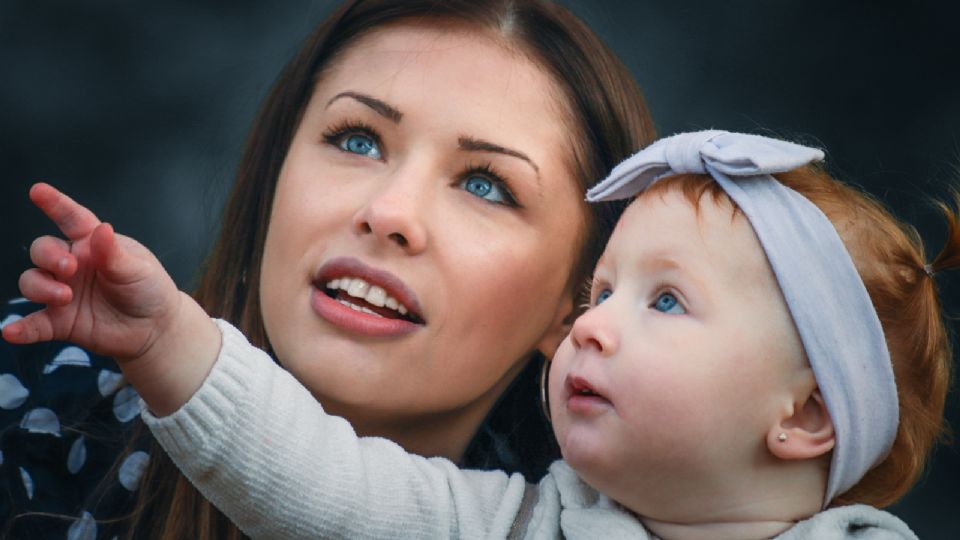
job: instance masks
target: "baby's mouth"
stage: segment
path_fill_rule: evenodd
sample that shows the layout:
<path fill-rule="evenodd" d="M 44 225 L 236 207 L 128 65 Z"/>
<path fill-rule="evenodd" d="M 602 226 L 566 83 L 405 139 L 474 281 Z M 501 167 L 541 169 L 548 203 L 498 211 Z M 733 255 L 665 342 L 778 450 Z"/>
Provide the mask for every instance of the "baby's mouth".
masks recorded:
<path fill-rule="evenodd" d="M 424 324 L 422 318 L 412 311 L 408 307 L 386 292 L 384 288 L 372 284 L 361 278 L 345 276 L 327 281 L 322 287 L 318 286 L 327 296 L 346 306 L 363 313 L 384 318 L 405 320 L 417 324 Z"/>
<path fill-rule="evenodd" d="M 569 376 L 567 382 L 568 390 L 570 397 L 578 397 L 595 398 L 604 401 L 609 402 L 609 399 L 599 392 L 588 382 L 584 378 L 577 376 Z"/>

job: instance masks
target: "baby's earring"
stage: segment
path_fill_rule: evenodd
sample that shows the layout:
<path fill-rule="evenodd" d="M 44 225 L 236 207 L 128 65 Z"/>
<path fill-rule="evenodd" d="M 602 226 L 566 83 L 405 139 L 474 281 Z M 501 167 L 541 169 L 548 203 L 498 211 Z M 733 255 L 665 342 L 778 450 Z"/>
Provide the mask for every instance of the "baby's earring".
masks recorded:
<path fill-rule="evenodd" d="M 780 432 L 777 437 L 777 440 L 782 443 L 782 442 L 786 442 L 788 438 L 787 434 L 783 432 Z"/>

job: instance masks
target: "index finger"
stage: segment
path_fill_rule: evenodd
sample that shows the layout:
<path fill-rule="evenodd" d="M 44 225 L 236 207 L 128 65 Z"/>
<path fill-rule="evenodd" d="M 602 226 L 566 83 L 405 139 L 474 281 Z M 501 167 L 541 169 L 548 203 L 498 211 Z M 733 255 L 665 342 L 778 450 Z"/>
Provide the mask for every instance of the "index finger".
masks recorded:
<path fill-rule="evenodd" d="M 71 240 L 78 240 L 87 236 L 100 224 L 100 220 L 89 210 L 55 188 L 45 183 L 37 183 L 32 186 L 29 193 L 30 200 L 52 220 L 63 233 Z"/>

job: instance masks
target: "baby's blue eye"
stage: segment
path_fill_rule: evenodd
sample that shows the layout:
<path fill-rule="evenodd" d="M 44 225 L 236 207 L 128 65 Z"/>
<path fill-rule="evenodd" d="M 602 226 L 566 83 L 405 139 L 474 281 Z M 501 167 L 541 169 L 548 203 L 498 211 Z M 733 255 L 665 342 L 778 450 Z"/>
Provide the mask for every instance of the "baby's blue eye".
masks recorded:
<path fill-rule="evenodd" d="M 461 187 L 471 194 L 491 202 L 500 203 L 512 204 L 512 198 L 505 190 L 502 186 L 488 178 L 477 175 L 471 175 L 461 183 Z"/>
<path fill-rule="evenodd" d="M 655 309 L 664 313 L 673 314 L 685 314 L 686 311 L 673 294 L 665 291 L 658 296 L 652 307 Z"/>
<path fill-rule="evenodd" d="M 613 292 L 608 289 L 604 289 L 599 292 L 595 301 L 595 306 L 600 304 L 612 296 Z"/>
<path fill-rule="evenodd" d="M 375 159 L 381 159 L 381 153 L 376 141 L 372 138 L 366 135 L 356 133 L 348 135 L 342 139 L 339 145 L 342 150 L 352 153 L 369 157 Z"/>

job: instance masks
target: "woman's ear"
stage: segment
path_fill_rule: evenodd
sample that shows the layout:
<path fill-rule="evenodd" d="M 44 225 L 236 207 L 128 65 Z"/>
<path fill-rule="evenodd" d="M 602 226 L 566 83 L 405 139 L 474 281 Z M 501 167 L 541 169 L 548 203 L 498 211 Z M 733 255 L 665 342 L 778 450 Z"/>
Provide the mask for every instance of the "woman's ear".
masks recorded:
<path fill-rule="evenodd" d="M 806 396 L 806 400 L 794 404 L 792 415 L 776 422 L 769 431 L 766 438 L 767 445 L 772 455 L 785 460 L 797 460 L 817 458 L 832 450 L 835 444 L 835 436 L 834 427 L 818 387 Z"/>
<path fill-rule="evenodd" d="M 572 297 L 565 295 L 564 299 L 560 301 L 549 327 L 538 343 L 536 348 L 547 358 L 552 358 L 558 347 L 571 330 L 577 314 L 574 310 L 574 305 Z"/>

